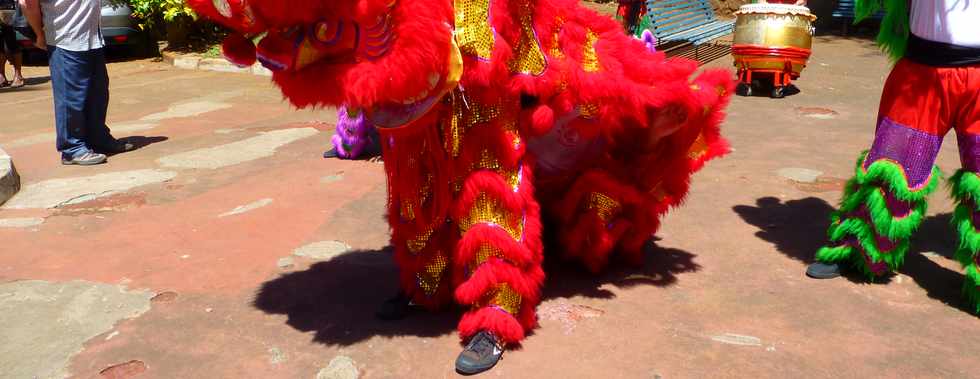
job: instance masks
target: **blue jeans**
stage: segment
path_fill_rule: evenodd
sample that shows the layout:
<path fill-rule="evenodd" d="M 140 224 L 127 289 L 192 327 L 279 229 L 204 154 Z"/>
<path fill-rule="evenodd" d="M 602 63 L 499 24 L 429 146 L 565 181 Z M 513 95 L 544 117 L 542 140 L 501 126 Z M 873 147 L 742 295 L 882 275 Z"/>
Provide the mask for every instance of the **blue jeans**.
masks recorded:
<path fill-rule="evenodd" d="M 77 52 L 65 50 L 52 46 L 47 46 L 50 53 L 49 65 L 54 97 L 56 132 L 56 145 L 63 159 L 70 159 L 89 152 L 94 148 L 107 147 L 115 141 L 105 123 L 109 98 L 109 82 L 103 49 Z"/>

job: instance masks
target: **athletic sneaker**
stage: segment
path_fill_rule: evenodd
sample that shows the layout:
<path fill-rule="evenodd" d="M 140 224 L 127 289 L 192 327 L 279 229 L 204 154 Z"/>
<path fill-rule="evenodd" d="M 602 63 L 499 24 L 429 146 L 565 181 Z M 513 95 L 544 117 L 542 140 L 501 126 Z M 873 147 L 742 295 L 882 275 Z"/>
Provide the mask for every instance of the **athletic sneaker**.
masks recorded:
<path fill-rule="evenodd" d="M 495 366 L 502 356 L 503 352 L 503 348 L 493 334 L 487 331 L 482 331 L 473 336 L 466 348 L 460 354 L 455 362 L 456 369 L 460 374 L 467 375 L 471 375 L 486 371 Z"/>
<path fill-rule="evenodd" d="M 107 159 L 106 155 L 100 153 L 90 152 L 92 151 L 73 157 L 69 159 L 62 158 L 62 165 L 79 165 L 84 166 L 95 165 L 105 163 Z"/>

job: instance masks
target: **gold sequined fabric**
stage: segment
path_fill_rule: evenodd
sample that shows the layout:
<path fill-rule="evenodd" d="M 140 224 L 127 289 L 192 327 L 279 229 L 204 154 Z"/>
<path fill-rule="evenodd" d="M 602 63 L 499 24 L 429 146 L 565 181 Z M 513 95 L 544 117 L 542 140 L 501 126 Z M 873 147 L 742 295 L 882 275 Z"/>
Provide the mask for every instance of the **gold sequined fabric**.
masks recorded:
<path fill-rule="evenodd" d="M 496 287 L 493 291 L 488 294 L 482 305 L 485 306 L 494 306 L 510 314 L 515 315 L 520 311 L 522 297 L 506 283 L 502 283 Z"/>
<path fill-rule="evenodd" d="M 418 280 L 419 288 L 423 290 L 427 296 L 431 296 L 435 294 L 438 289 L 445 271 L 448 265 L 448 259 L 440 252 L 436 252 L 429 263 L 425 265 L 424 269 L 416 274 Z"/>
<path fill-rule="evenodd" d="M 490 0 L 454 0 L 455 18 L 455 37 L 460 49 L 464 53 L 486 60 L 491 59 L 495 36 L 490 24 Z"/>
<path fill-rule="evenodd" d="M 463 135 L 462 125 L 463 119 L 463 106 L 458 89 L 454 89 L 445 99 L 445 103 L 451 108 L 452 112 L 448 117 L 444 117 L 442 123 L 444 150 L 454 158 L 459 156 Z"/>
<path fill-rule="evenodd" d="M 419 235 L 414 238 L 408 240 L 406 243 L 409 251 L 414 254 L 418 254 L 420 252 L 425 248 L 434 232 L 434 229 L 429 229 L 419 234 Z"/>
<path fill-rule="evenodd" d="M 485 263 L 492 257 L 494 257 L 502 260 L 504 259 L 503 255 L 499 249 L 495 248 L 488 244 L 484 242 L 479 248 L 471 263 L 469 264 L 470 272 L 474 272 L 479 266 Z"/>
<path fill-rule="evenodd" d="M 590 29 L 586 33 L 582 62 L 584 72 L 597 72 L 601 70 L 601 66 L 597 52 L 594 44 L 598 41 L 599 35 Z"/>
<path fill-rule="evenodd" d="M 481 153 L 480 160 L 474 164 L 471 170 L 474 171 L 482 169 L 496 172 L 502 176 L 515 192 L 519 189 L 521 178 L 521 174 L 520 168 L 512 170 L 504 169 L 497 158 L 488 150 L 483 150 Z M 519 141 L 514 142 L 519 144 Z"/>
<path fill-rule="evenodd" d="M 596 192 L 592 192 L 589 197 L 587 208 L 589 210 L 596 210 L 597 214 L 602 221 L 607 222 L 621 209 L 621 204 L 612 198 L 602 193 Z"/>
<path fill-rule="evenodd" d="M 533 27 L 533 10 L 528 0 L 521 1 L 520 10 L 521 36 L 519 41 L 515 48 L 513 58 L 507 63 L 511 73 L 532 75 L 537 76 L 543 74 L 547 66 L 547 62 Z"/>
<path fill-rule="evenodd" d="M 518 216 L 512 215 L 505 211 L 499 201 L 493 199 L 489 196 L 485 194 L 481 194 L 471 207 L 470 213 L 459 222 L 460 230 L 464 233 L 473 226 L 479 224 L 489 224 L 498 226 L 506 231 L 510 236 L 516 240 L 521 240 L 523 233 L 523 220 Z"/>

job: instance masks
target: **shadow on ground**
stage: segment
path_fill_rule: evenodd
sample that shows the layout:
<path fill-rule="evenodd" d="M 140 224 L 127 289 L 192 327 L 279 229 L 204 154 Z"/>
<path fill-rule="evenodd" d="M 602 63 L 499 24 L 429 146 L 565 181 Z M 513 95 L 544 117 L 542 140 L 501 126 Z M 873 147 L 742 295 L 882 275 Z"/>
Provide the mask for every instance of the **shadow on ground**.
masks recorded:
<path fill-rule="evenodd" d="M 382 302 L 393 294 L 397 287 L 397 271 L 390 247 L 380 251 L 368 250 L 352 251 L 327 261 L 314 264 L 309 269 L 285 274 L 262 285 L 253 303 L 256 308 L 270 314 L 288 315 L 287 325 L 304 332 L 314 332 L 313 341 L 329 345 L 350 345 L 375 336 L 401 336 L 436 337 L 454 332 L 462 310 L 454 309 L 437 313 L 415 312 L 405 320 L 394 322 L 381 321 L 374 317 L 374 313 Z M 614 293 L 602 288 L 607 283 L 619 287 L 630 287 L 639 285 L 668 286 L 676 282 L 678 274 L 696 271 L 701 267 L 694 262 L 695 255 L 678 249 L 660 248 L 651 242 L 645 265 L 631 268 L 616 263 L 603 275 L 595 276 L 573 264 L 563 264 L 552 258 L 546 266 L 549 277 L 543 290 L 543 299 L 583 296 L 593 298 L 614 298 Z"/>
<path fill-rule="evenodd" d="M 128 136 L 117 139 L 121 142 L 133 144 L 135 150 L 140 149 L 152 144 L 167 141 L 170 137 L 162 136 Z M 114 153 L 112 154 L 107 154 L 110 156 L 116 155 L 119 153 Z"/>
<path fill-rule="evenodd" d="M 755 236 L 772 244 L 780 253 L 806 264 L 813 262 L 814 253 L 826 242 L 826 231 L 830 214 L 835 208 L 822 199 L 813 197 L 783 202 L 773 196 L 757 199 L 755 206 L 741 205 L 732 208 L 743 220 L 759 229 Z M 910 277 L 933 298 L 968 313 L 973 313 L 959 295 L 963 277 L 959 271 L 947 269 L 925 255 L 933 253 L 951 260 L 956 247 L 955 235 L 950 225 L 951 215 L 947 213 L 926 218 L 915 237 L 901 272 Z M 846 278 L 857 283 L 869 283 L 864 276 L 848 274 Z M 874 281 L 879 284 L 888 283 L 892 278 L 888 277 Z M 805 268 L 801 265 L 800 272 L 802 276 Z"/>

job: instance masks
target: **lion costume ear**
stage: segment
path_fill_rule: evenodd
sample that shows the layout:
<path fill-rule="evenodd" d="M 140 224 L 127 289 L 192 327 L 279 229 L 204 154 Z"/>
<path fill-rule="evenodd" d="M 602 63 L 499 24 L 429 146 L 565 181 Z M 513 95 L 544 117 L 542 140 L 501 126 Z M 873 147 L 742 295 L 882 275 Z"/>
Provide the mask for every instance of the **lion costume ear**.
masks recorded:
<path fill-rule="evenodd" d="M 247 0 L 188 0 L 188 5 L 196 12 L 200 15 L 220 23 L 225 26 L 245 34 L 249 34 L 258 33 L 267 29 L 255 15 Z"/>

